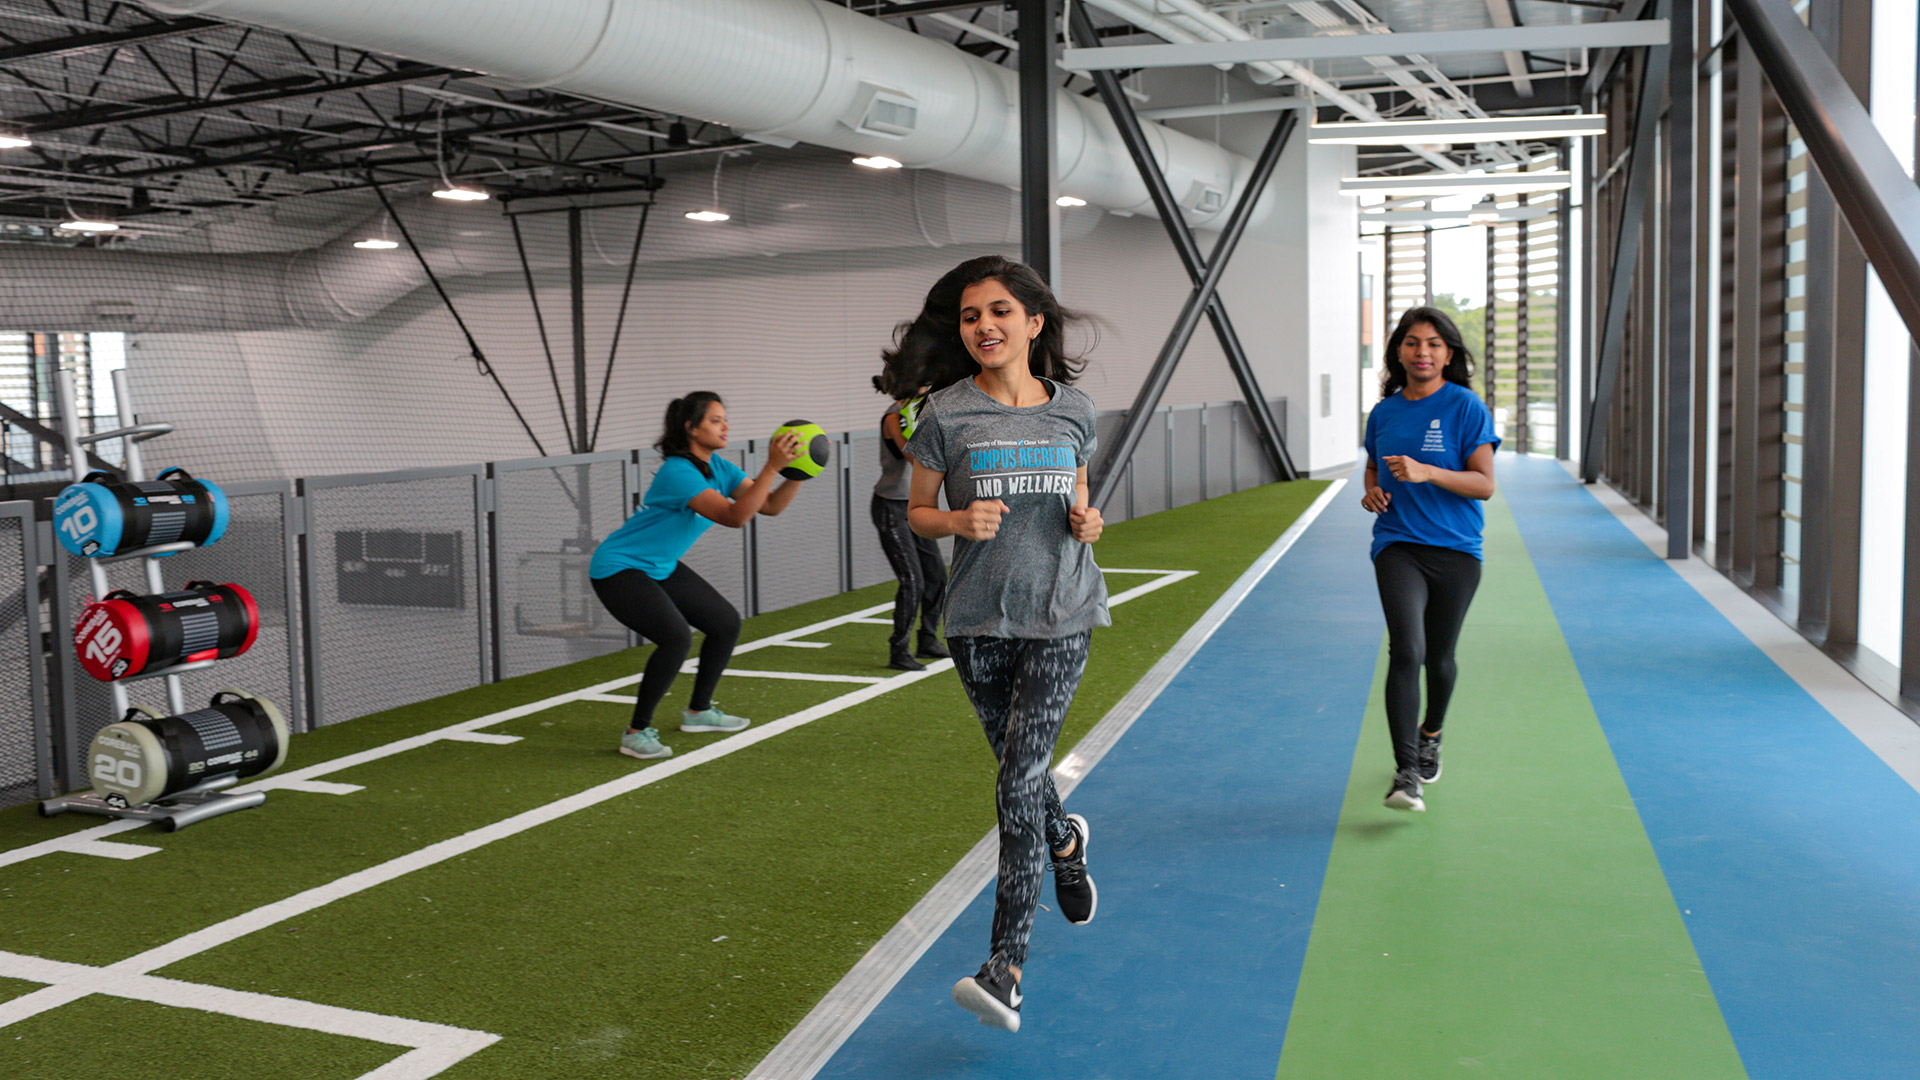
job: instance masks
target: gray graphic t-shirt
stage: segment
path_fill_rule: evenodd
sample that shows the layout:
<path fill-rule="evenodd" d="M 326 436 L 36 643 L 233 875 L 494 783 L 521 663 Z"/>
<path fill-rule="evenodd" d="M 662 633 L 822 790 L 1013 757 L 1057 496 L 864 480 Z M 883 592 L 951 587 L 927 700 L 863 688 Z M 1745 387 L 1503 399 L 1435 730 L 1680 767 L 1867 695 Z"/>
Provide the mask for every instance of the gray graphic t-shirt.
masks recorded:
<path fill-rule="evenodd" d="M 1110 624 L 1105 583 L 1089 545 L 1072 538 L 1069 515 L 1074 505 L 1077 467 L 1090 463 L 1097 444 L 1095 407 L 1087 394 L 1066 385 L 1043 379 L 1052 396 L 1044 405 L 1016 408 L 999 403 L 968 378 L 930 395 L 905 452 L 922 466 L 945 474 L 944 491 L 949 509 L 963 509 L 977 499 L 1003 501 L 1008 509 L 995 538 L 984 542 L 955 537 L 954 559 L 945 601 L 944 622 L 946 635 L 1021 638 L 1061 638 Z"/>

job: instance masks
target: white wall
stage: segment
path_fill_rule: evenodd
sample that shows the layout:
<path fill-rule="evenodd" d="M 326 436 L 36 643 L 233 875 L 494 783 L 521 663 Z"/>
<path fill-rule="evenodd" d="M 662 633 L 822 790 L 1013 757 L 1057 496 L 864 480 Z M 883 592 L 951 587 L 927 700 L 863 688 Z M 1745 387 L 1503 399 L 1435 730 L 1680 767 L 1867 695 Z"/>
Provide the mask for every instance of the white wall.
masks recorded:
<path fill-rule="evenodd" d="M 421 289 L 364 323 L 329 331 L 129 335 L 128 367 L 141 415 L 175 422 L 180 432 L 168 439 L 168 460 L 228 481 L 446 465 L 537 456 L 492 382 L 478 373 L 456 325 L 430 289 Z M 916 313 L 927 287 L 950 266 L 991 248 L 947 247 L 727 259 L 642 268 L 635 282 L 598 447 L 619 450 L 651 443 L 667 400 L 693 389 L 714 389 L 725 395 L 739 437 L 755 436 L 799 415 L 834 429 L 859 429 L 875 423 L 884 403 L 869 385 L 895 324 Z M 1098 341 L 1081 384 L 1102 408 L 1127 408 L 1187 293 L 1187 281 L 1157 221 L 1109 217 L 1090 236 L 1065 247 L 1063 301 L 1096 317 Z M 454 301 L 497 372 L 551 453 L 566 452 L 560 416 L 525 287 L 517 273 L 448 279 Z M 1236 317 L 1256 363 L 1279 372 L 1299 363 L 1291 350 L 1311 298 L 1295 291 L 1265 297 L 1244 289 Z M 1164 404 L 1233 400 L 1239 393 L 1212 334 L 1201 328 L 1167 391 Z M 587 283 L 590 398 L 596 398 L 620 299 L 621 274 L 594 268 Z M 570 300 L 563 274 L 536 278 L 563 389 L 572 396 Z M 1263 279 L 1274 267 L 1248 258 L 1242 271 Z M 1278 375 L 1268 393 L 1294 393 Z"/>

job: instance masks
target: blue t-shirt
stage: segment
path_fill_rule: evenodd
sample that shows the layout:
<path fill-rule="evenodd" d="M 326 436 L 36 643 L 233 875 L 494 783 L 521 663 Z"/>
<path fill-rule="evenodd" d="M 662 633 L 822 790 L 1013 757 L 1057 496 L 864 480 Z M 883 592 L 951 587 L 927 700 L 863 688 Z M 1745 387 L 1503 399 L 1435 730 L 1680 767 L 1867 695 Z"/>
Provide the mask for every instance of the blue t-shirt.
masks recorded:
<path fill-rule="evenodd" d="M 628 569 L 639 569 L 657 581 L 669 578 L 681 557 L 713 523 L 690 508 L 689 503 L 703 491 L 713 489 L 730 498 L 747 476 L 737 464 L 717 454 L 708 461 L 714 477 L 705 477 L 694 462 L 684 457 L 667 457 L 656 471 L 643 499 L 643 506 L 596 548 L 589 567 L 590 578 L 603 579 Z"/>
<path fill-rule="evenodd" d="M 1390 543 L 1404 541 L 1458 550 L 1482 558 L 1483 501 L 1454 494 L 1434 483 L 1405 483 L 1395 478 L 1382 459 L 1387 456 L 1405 456 L 1448 471 L 1466 471 L 1468 459 L 1481 445 L 1500 445 L 1489 408 L 1470 389 L 1448 381 L 1437 392 L 1412 402 L 1398 393 L 1377 403 L 1369 415 L 1365 438 L 1365 450 L 1378 471 L 1377 485 L 1391 497 L 1387 509 L 1375 517 L 1371 557 L 1376 557 Z"/>

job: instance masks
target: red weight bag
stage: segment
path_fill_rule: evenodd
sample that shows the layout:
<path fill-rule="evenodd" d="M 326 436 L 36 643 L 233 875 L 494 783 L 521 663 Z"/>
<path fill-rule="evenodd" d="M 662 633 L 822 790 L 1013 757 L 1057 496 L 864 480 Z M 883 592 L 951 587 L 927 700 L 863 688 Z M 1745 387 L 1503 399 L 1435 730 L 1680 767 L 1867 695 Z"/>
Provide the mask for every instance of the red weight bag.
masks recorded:
<path fill-rule="evenodd" d="M 231 658 L 245 653 L 256 642 L 260 614 L 251 593 L 237 585 L 196 581 L 175 592 L 145 596 L 118 589 L 84 609 L 75 630 L 74 645 L 82 666 L 96 679 L 109 682 L 163 671 L 174 666 L 203 660 Z"/>

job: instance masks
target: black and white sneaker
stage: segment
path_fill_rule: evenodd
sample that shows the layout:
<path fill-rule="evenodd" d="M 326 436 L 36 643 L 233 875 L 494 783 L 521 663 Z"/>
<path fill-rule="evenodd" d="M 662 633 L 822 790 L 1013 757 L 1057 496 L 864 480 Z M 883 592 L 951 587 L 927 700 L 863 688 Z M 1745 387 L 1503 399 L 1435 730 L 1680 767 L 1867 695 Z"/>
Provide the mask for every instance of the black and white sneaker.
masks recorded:
<path fill-rule="evenodd" d="M 1072 855 L 1065 858 L 1053 856 L 1051 865 L 1055 876 L 1056 898 L 1061 912 L 1073 925 L 1083 925 L 1093 920 L 1097 907 L 1097 887 L 1087 872 L 1087 853 L 1091 827 L 1082 815 L 1068 815 L 1067 822 L 1076 839 Z"/>
<path fill-rule="evenodd" d="M 981 1024 L 1015 1032 L 1019 1030 L 1022 999 L 1018 979 L 1004 966 L 990 959 L 976 975 L 958 980 L 952 991 L 953 1001 L 976 1016 Z"/>
<path fill-rule="evenodd" d="M 1383 801 L 1386 807 L 1414 811 L 1425 811 L 1425 806 L 1422 797 L 1422 785 L 1416 768 L 1409 768 L 1398 771 L 1390 788 Z"/>
<path fill-rule="evenodd" d="M 1439 780 L 1441 773 L 1441 735 L 1428 736 L 1423 730 L 1417 737 L 1417 771 L 1420 781 L 1424 784 L 1429 784 Z"/>

